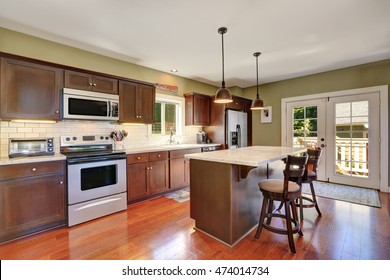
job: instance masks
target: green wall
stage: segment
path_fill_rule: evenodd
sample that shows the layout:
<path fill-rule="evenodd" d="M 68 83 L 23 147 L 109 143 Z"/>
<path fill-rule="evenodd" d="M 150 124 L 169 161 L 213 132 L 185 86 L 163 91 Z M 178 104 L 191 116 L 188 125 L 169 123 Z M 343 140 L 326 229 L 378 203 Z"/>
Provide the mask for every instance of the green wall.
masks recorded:
<path fill-rule="evenodd" d="M 0 51 L 41 60 L 70 66 L 119 76 L 147 82 L 165 84 L 178 86 L 179 94 L 181 95 L 186 92 L 194 91 L 211 95 L 215 94 L 217 88 L 213 86 L 198 82 L 175 75 L 166 73 L 105 56 L 60 44 L 21 33 L 2 28 L 0 28 Z"/>
<path fill-rule="evenodd" d="M 175 75 L 162 72 L 105 56 L 60 44 L 6 29 L 0 27 L 0 51 L 47 61 L 95 71 L 153 83 L 158 83 L 178 86 L 180 95 L 186 92 L 194 91 L 213 95 L 217 88 L 213 86 L 198 82 Z M 266 84 L 260 86 L 260 95 L 267 106 L 271 104 L 273 111 L 272 124 L 260 124 L 260 112 L 253 111 L 253 145 L 281 145 L 281 122 L 280 118 L 281 98 L 343 90 L 357 88 L 390 84 L 390 60 L 376 62 L 307 76 Z M 232 86 L 231 90 L 234 95 L 242 96 L 249 99 L 255 99 L 256 86 L 244 89 Z"/>
<path fill-rule="evenodd" d="M 272 83 L 264 84 L 259 87 L 259 95 L 264 100 L 265 106 L 272 106 L 272 123 L 268 124 L 260 124 L 260 111 L 253 112 L 253 145 L 281 145 L 281 99 L 283 98 L 322 93 L 351 89 L 360 88 L 390 84 L 390 59 L 377 62 L 316 74 Z M 256 94 L 256 87 L 251 87 L 244 90 L 244 97 L 250 99 L 254 99 Z"/>

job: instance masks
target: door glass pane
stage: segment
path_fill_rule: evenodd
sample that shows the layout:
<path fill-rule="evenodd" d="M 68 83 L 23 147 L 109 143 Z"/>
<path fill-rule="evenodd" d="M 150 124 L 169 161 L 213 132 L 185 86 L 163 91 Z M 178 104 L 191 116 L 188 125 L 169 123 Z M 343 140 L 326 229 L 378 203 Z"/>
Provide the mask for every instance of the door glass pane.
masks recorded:
<path fill-rule="evenodd" d="M 318 131 L 317 124 L 317 106 L 306 106 L 302 107 L 297 107 L 293 108 L 293 147 L 313 147 L 318 146 L 317 129 Z"/>
<path fill-rule="evenodd" d="M 341 103 L 335 105 L 336 127 L 336 137 L 335 141 L 336 151 L 336 174 L 367 178 L 369 174 L 368 165 L 368 101 L 359 101 L 355 102 Z"/>

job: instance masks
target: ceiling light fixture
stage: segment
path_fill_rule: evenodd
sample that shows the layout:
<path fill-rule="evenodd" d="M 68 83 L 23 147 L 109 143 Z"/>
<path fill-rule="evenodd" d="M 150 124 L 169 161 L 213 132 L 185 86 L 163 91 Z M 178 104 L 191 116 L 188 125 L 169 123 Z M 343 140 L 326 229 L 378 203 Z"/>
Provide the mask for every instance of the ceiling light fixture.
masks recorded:
<path fill-rule="evenodd" d="M 264 109 L 264 103 L 262 99 L 261 100 L 259 96 L 259 92 L 258 71 L 258 58 L 261 54 L 261 52 L 256 52 L 253 54 L 256 58 L 256 74 L 257 78 L 256 95 L 256 99 L 252 101 L 251 110 L 260 110 Z"/>
<path fill-rule="evenodd" d="M 218 33 L 222 35 L 222 87 L 217 90 L 214 101 L 216 103 L 230 103 L 233 101 L 232 98 L 231 92 L 225 87 L 224 74 L 224 46 L 223 33 L 224 35 L 227 31 L 227 28 L 225 27 L 221 27 L 218 29 Z"/>

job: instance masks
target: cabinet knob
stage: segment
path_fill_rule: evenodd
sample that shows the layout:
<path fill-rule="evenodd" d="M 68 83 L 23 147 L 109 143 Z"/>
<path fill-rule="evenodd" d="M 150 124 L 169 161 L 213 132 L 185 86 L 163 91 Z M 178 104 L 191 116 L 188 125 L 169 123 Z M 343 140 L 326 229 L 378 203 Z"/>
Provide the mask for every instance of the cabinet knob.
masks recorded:
<path fill-rule="evenodd" d="M 160 154 L 157 155 L 160 159 L 161 155 Z"/>
<path fill-rule="evenodd" d="M 65 183 L 61 180 L 60 182 L 59 180 L 59 184 L 63 185 L 61 184 Z"/>
<path fill-rule="evenodd" d="M 92 82 L 89 82 L 89 85 L 92 86 L 93 85 Z"/>
<path fill-rule="evenodd" d="M 142 158 L 138 156 L 137 159 L 140 160 Z"/>
<path fill-rule="evenodd" d="M 148 168 L 151 170 L 154 168 L 152 167 Z"/>
<path fill-rule="evenodd" d="M 146 166 L 146 170 L 149 170 L 149 167 Z"/>
<path fill-rule="evenodd" d="M 94 83 L 93 86 L 96 87 L 96 83 Z"/>
<path fill-rule="evenodd" d="M 37 169 L 35 167 L 30 170 L 33 172 L 35 172 Z"/>
<path fill-rule="evenodd" d="M 56 110 L 55 113 L 58 114 L 59 114 L 59 110 Z"/>

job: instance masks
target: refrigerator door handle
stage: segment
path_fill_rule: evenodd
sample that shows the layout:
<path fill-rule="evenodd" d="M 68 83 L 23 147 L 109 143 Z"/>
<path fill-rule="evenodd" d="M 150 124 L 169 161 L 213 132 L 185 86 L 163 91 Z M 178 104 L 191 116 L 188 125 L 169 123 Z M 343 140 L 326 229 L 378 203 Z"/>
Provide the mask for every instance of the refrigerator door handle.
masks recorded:
<path fill-rule="evenodd" d="M 239 124 L 238 123 L 236 128 L 237 134 L 237 146 L 238 148 L 241 147 L 241 129 Z"/>

